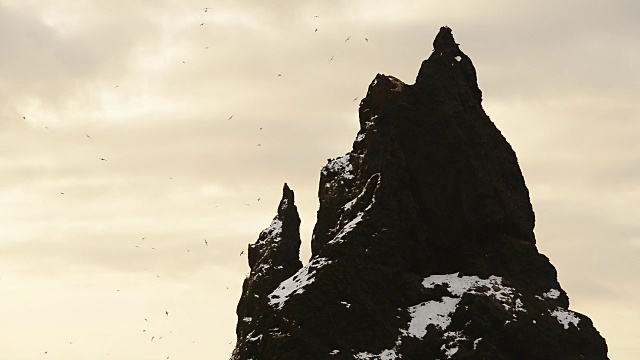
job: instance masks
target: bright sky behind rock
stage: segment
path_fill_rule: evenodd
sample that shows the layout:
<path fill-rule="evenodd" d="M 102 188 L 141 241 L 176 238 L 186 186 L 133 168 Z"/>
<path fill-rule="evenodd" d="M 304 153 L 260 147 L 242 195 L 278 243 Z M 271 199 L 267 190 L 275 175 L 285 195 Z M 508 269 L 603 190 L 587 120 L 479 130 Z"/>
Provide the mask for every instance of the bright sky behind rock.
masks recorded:
<path fill-rule="evenodd" d="M 307 261 L 315 216 L 320 167 L 349 150 L 358 130 L 357 107 L 375 73 L 385 73 L 412 84 L 422 61 L 428 57 L 439 26 L 448 25 L 476 68 L 486 111 L 516 151 L 536 214 L 536 234 L 539 250 L 550 258 L 575 310 L 590 316 L 607 341 L 612 359 L 632 360 L 640 351 L 640 261 L 640 109 L 640 49 L 640 4 L 633 1 L 338 1 L 72 1 L 0 0 L 0 311 L 0 354 L 7 359 L 218 359 L 229 358 L 235 338 L 235 310 L 248 266 L 245 251 L 274 217 L 284 181 L 294 190 L 302 222 L 302 258 Z"/>

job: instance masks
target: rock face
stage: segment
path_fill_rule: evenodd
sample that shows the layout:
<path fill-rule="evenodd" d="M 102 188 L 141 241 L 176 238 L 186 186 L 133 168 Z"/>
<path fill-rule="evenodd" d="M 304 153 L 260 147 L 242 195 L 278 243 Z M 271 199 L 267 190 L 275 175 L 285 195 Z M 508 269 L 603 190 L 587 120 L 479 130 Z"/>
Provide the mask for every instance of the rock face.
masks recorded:
<path fill-rule="evenodd" d="M 470 59 L 458 47 L 449 28 L 443 26 L 435 38 L 433 54 L 423 62 L 414 85 L 408 85 L 391 76 L 377 74 L 359 108 L 360 128 L 350 153 L 330 161 L 321 171 L 319 194 L 320 204 L 312 241 L 312 257 L 305 267 L 299 262 L 299 219 L 290 189 L 286 186 L 275 220 L 249 248 L 250 275 L 246 278 L 238 308 L 237 343 L 231 359 L 311 360 L 316 359 L 607 359 L 607 345 L 587 316 L 568 310 L 569 300 L 557 281 L 556 271 L 547 258 L 535 249 L 534 216 L 527 189 L 513 150 L 483 110 L 475 70 Z"/>

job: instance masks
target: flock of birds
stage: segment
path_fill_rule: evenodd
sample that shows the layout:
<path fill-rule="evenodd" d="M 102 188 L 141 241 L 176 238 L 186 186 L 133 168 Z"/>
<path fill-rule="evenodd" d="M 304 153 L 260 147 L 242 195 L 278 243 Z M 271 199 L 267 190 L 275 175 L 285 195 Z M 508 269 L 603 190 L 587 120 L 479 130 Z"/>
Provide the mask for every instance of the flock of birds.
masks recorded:
<path fill-rule="evenodd" d="M 156 336 L 155 334 L 150 336 L 149 341 L 152 342 L 161 340 L 164 336 Z M 83 133 L 88 140 L 93 140 L 92 136 L 87 133 Z M 212 8 L 207 7 L 202 9 L 204 13 L 208 13 Z M 99 157 L 99 162 L 108 162 L 107 158 Z M 352 37 L 348 35 L 343 42 L 346 43 L 350 41 Z M 328 63 L 333 62 L 336 56 L 334 55 L 329 58 Z M 204 246 L 208 247 L 209 243 L 207 239 L 203 239 Z M 227 119 L 229 121 L 235 118 L 235 114 L 231 114 Z M 165 309 L 164 316 L 169 318 L 169 311 Z M 199 22 L 199 26 L 205 26 L 207 22 Z M 149 324 L 149 318 L 144 318 L 145 323 Z M 320 28 L 316 27 L 314 29 L 314 33 L 318 32 Z M 282 73 L 278 73 L 277 76 L 279 78 L 283 76 Z M 134 245 L 134 247 L 139 249 L 142 247 L 139 245 Z M 43 352 L 45 355 L 51 353 L 47 350 Z M 354 97 L 353 102 L 358 101 L 358 97 Z M 147 329 L 142 329 L 142 333 L 147 333 Z M 244 250 L 239 253 L 241 257 L 245 252 Z M 364 41 L 368 43 L 369 39 L 365 37 Z M 156 250 L 156 248 L 149 246 L 149 249 Z M 186 60 L 182 60 L 182 64 L 186 64 Z M 27 120 L 26 116 L 22 116 L 23 120 Z M 316 14 L 314 17 L 316 19 L 320 17 Z M 65 195 L 65 192 L 60 192 L 60 195 Z M 209 45 L 203 48 L 205 49 L 209 49 Z M 144 236 L 141 240 L 142 241 L 146 240 Z M 165 358 L 170 360 L 170 355 Z M 69 342 L 69 346 L 73 344 L 73 342 Z M 160 275 L 156 274 L 155 277 L 160 277 Z M 260 127 L 259 130 L 263 130 L 263 127 Z M 120 289 L 116 289 L 117 292 L 120 292 Z M 46 125 L 44 129 L 49 129 Z M 260 198 L 257 198 L 257 201 L 260 201 Z M 187 252 L 190 252 L 190 249 L 187 249 Z M 118 88 L 117 84 L 114 88 Z M 261 146 L 261 144 L 257 144 L 257 146 Z M 173 179 L 171 176 L 170 178 L 172 181 Z M 244 205 L 250 205 L 249 203 Z M 173 333 L 170 330 L 169 333 Z M 108 352 L 106 355 L 110 355 Z M 230 345 L 233 341 L 229 343 Z"/>

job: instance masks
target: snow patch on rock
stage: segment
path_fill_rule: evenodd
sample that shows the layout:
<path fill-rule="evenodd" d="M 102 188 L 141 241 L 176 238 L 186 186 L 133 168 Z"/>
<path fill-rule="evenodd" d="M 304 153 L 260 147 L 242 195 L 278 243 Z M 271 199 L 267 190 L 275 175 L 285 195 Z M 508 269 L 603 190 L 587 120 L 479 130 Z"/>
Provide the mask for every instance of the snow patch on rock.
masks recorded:
<path fill-rule="evenodd" d="M 304 293 L 304 287 L 314 282 L 314 276 L 317 270 L 325 265 L 326 265 L 332 262 L 325 258 L 316 258 L 311 261 L 292 276 L 284 281 L 268 296 L 270 305 L 281 310 L 285 303 L 292 295 Z"/>
<path fill-rule="evenodd" d="M 392 349 L 388 350 L 383 350 L 379 355 L 363 352 L 359 353 L 355 355 L 355 359 L 362 360 L 395 360 L 401 358 L 401 356 L 396 353 L 395 349 Z"/>
<path fill-rule="evenodd" d="M 504 285 L 502 277 L 492 276 L 486 279 L 482 279 L 477 276 L 461 276 L 457 273 L 452 274 L 434 275 L 425 278 L 422 283 L 425 288 L 433 288 L 438 285 L 446 285 L 449 292 L 453 297 L 444 296 L 440 301 L 429 301 L 413 306 L 408 309 L 411 319 L 407 330 L 402 330 L 404 334 L 421 339 L 426 335 L 428 325 L 434 325 L 443 330 L 447 328 L 451 321 L 451 316 L 456 310 L 459 302 L 465 293 L 488 296 L 497 300 L 507 311 L 525 311 L 521 300 L 516 298 L 517 292 L 511 287 Z"/>
<path fill-rule="evenodd" d="M 543 297 L 549 299 L 558 299 L 558 298 L 560 295 L 561 294 L 559 290 L 555 289 L 550 289 L 548 292 L 543 294 Z"/>
<path fill-rule="evenodd" d="M 551 311 L 551 315 L 555 317 L 561 325 L 563 325 L 565 329 L 569 329 L 569 324 L 573 324 L 577 328 L 579 329 L 578 324 L 580 322 L 580 318 L 576 316 L 574 312 L 560 308 L 554 309 L 556 310 Z"/>

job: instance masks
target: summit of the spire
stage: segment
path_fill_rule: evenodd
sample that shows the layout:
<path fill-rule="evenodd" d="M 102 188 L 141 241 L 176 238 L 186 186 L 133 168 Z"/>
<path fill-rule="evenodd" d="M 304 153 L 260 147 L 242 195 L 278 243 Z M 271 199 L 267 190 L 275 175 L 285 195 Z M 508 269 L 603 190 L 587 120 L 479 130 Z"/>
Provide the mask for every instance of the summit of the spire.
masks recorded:
<path fill-rule="evenodd" d="M 436 36 L 433 43 L 435 53 L 436 52 L 441 52 L 446 51 L 448 52 L 454 50 L 459 50 L 458 44 L 455 41 L 452 33 L 452 29 L 446 26 L 440 28 L 439 32 Z"/>

